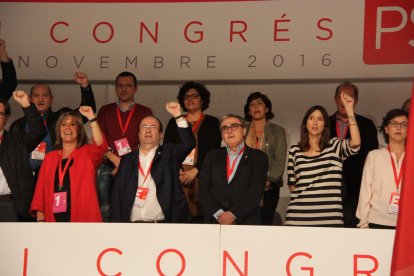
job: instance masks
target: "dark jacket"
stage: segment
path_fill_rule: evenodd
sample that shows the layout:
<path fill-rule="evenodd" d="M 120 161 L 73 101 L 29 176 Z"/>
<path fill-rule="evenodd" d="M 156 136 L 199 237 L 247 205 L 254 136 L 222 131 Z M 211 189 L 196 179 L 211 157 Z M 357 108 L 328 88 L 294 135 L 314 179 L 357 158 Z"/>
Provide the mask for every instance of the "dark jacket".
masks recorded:
<path fill-rule="evenodd" d="M 26 118 L 31 130 L 29 133 L 23 132 L 12 133 L 4 132 L 3 140 L 0 146 L 0 164 L 8 184 L 11 190 L 16 208 L 19 214 L 23 217 L 29 217 L 29 207 L 31 203 L 35 187 L 35 183 L 32 171 L 29 164 L 28 155 L 40 143 L 47 133 L 43 123 L 43 121 L 35 106 L 32 104 L 29 108 L 24 108 L 25 118 Z"/>
<path fill-rule="evenodd" d="M 361 138 L 361 145 L 358 154 L 351 156 L 344 161 L 343 166 L 343 179 L 344 187 L 343 202 L 353 202 L 357 204 L 359 198 L 359 194 L 362 176 L 363 169 L 366 157 L 371 150 L 378 149 L 378 145 L 377 130 L 372 120 L 359 115 L 355 115 Z M 336 116 L 335 114 L 329 117 L 330 121 L 330 129 L 331 131 L 330 138 L 337 137 L 336 128 Z M 345 138 L 350 138 L 349 130 Z"/>
<path fill-rule="evenodd" d="M 190 127 L 185 128 L 178 128 L 182 143 L 176 145 L 168 143 L 158 147 L 155 154 L 151 169 L 151 176 L 154 180 L 157 190 L 156 189 L 157 198 L 167 222 L 177 223 L 190 221 L 191 217 L 188 207 L 179 179 L 179 167 L 186 157 L 195 146 L 195 139 Z M 111 202 L 111 221 L 116 222 L 130 222 L 131 209 L 132 209 L 136 194 L 138 182 L 138 172 L 139 150 L 136 150 L 122 157 L 118 171 L 115 178 Z"/>
<path fill-rule="evenodd" d="M 55 127 L 57 121 L 62 114 L 73 110 L 68 107 L 64 107 L 55 112 L 50 109 L 47 111 L 46 118 L 46 124 L 51 141 L 54 146 L 56 139 Z M 92 89 L 89 84 L 86 88 L 81 87 L 81 106 L 83 105 L 92 107 L 93 111 L 96 112 L 96 105 L 94 95 Z M 18 119 L 12 124 L 10 128 L 10 132 L 14 133 L 15 132 L 24 131 L 27 118 L 23 117 Z M 84 117 L 82 117 L 83 121 L 85 122 L 88 120 Z"/>
<path fill-rule="evenodd" d="M 0 84 L 0 99 L 9 100 L 14 90 L 16 89 L 17 85 L 17 80 L 15 68 L 12 60 L 9 61 L 11 62 L 1 62 L 2 76 L 3 81 Z"/>
<path fill-rule="evenodd" d="M 202 212 L 206 223 L 218 223 L 213 216 L 218 210 L 231 211 L 237 218 L 236 224 L 253 225 L 260 225 L 261 223 L 259 208 L 260 201 L 264 192 L 268 171 L 268 157 L 264 152 L 246 146 L 236 171 L 230 183 L 227 182 L 226 166 L 227 151 L 226 146 L 209 152 L 206 157 L 200 175 L 200 183 L 199 198 Z"/>
<path fill-rule="evenodd" d="M 213 149 L 219 148 L 221 143 L 220 123 L 217 118 L 209 115 L 205 115 L 198 132 L 197 145 L 197 149 L 198 151 L 197 156 L 197 160 L 195 166 L 200 172 L 203 162 L 207 153 L 208 152 Z M 178 128 L 173 117 L 168 123 L 165 133 L 164 138 L 164 143 L 172 143 L 176 144 L 180 143 Z"/>

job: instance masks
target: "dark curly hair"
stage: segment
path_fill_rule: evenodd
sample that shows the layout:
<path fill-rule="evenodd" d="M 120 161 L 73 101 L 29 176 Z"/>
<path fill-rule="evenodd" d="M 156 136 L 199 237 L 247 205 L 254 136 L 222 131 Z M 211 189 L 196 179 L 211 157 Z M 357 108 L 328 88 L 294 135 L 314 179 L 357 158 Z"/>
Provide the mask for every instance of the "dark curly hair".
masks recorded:
<path fill-rule="evenodd" d="M 250 121 L 252 120 L 252 116 L 249 113 L 249 106 L 250 104 L 253 100 L 262 99 L 265 104 L 266 108 L 268 108 L 268 112 L 266 112 L 266 120 L 270 120 L 270 119 L 274 118 L 274 114 L 272 111 L 272 103 L 268 97 L 260 92 L 252 92 L 248 97 L 246 103 L 244 107 L 244 117 L 246 121 Z"/>
<path fill-rule="evenodd" d="M 188 111 L 185 109 L 184 102 L 184 98 L 186 93 L 191 89 L 195 89 L 199 94 L 201 98 L 202 104 L 202 111 L 206 110 L 209 106 L 210 100 L 210 91 L 204 86 L 206 85 L 196 82 L 192 81 L 188 81 L 183 84 L 180 88 L 177 98 L 180 104 L 184 111 Z"/>

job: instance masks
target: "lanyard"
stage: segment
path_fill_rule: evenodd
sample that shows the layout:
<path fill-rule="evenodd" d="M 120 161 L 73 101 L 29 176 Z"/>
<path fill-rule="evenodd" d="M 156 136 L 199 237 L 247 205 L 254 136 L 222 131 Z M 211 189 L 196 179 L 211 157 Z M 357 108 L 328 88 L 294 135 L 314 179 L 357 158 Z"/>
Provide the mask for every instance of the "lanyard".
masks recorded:
<path fill-rule="evenodd" d="M 139 161 L 138 167 L 139 171 L 144 178 L 142 185 L 144 185 L 146 181 L 148 176 L 149 176 L 151 168 L 152 168 L 153 161 L 152 159 L 148 169 L 146 173 L 144 173 L 143 169 L 140 162 Z"/>
<path fill-rule="evenodd" d="M 398 174 L 397 175 L 397 171 L 395 163 L 393 158 L 392 157 L 390 149 L 390 147 L 388 144 L 387 148 L 389 152 L 390 157 L 393 171 L 394 179 L 397 189 L 398 194 L 399 192 L 399 187 L 402 180 L 402 177 L 405 164 L 405 158 L 401 166 L 400 173 Z"/>
<path fill-rule="evenodd" d="M 336 122 L 336 129 L 337 137 L 340 139 L 345 139 L 349 128 L 349 125 L 346 126 L 344 130 L 343 137 L 341 137 L 340 129 L 338 119 Z"/>
<path fill-rule="evenodd" d="M 67 160 L 67 161 L 62 171 L 62 151 L 60 151 L 60 157 L 61 155 L 59 162 L 59 169 L 58 173 L 59 181 L 59 188 L 61 188 L 63 187 L 63 183 L 64 175 L 65 175 L 70 163 L 71 162 L 73 158 L 73 153 L 77 150 L 75 149 L 71 154 Z"/>
<path fill-rule="evenodd" d="M 199 118 L 196 122 L 192 128 L 192 131 L 194 134 L 200 124 L 203 118 L 204 118 L 204 114 L 202 112 Z"/>
<path fill-rule="evenodd" d="M 122 132 L 122 136 L 124 136 L 125 133 L 128 128 L 131 119 L 134 112 L 136 108 L 136 104 L 135 103 L 132 109 L 131 109 L 126 122 L 124 126 L 122 123 L 121 114 L 119 107 L 117 109 L 117 116 L 119 125 Z"/>
<path fill-rule="evenodd" d="M 230 161 L 229 154 L 227 154 L 227 181 L 229 181 L 229 179 L 232 174 L 234 170 L 235 165 L 237 160 L 243 153 L 245 149 L 245 145 L 240 151 L 236 157 L 233 161 L 231 165 L 230 166 Z"/>

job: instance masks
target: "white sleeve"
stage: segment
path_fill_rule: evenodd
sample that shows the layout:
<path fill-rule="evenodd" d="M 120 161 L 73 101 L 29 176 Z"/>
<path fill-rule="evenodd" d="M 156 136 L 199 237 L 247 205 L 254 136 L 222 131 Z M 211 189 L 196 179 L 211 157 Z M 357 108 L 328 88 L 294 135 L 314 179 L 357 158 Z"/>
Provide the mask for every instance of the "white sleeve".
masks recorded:
<path fill-rule="evenodd" d="M 360 192 L 358 205 L 356 213 L 356 216 L 360 221 L 357 227 L 362 228 L 368 228 L 368 223 L 369 223 L 368 219 L 370 211 L 371 205 L 370 201 L 372 197 L 372 183 L 374 171 L 374 164 L 375 160 L 374 155 L 372 150 L 368 155 L 366 159 L 363 171 L 363 174 L 361 182 Z"/>

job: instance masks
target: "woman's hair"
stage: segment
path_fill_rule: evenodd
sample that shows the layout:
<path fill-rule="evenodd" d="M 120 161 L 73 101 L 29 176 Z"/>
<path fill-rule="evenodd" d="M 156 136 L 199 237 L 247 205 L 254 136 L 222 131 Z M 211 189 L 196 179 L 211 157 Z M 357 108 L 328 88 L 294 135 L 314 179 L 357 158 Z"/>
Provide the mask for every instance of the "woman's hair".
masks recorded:
<path fill-rule="evenodd" d="M 198 93 L 200 96 L 202 103 L 202 108 L 201 106 L 202 111 L 206 110 L 209 106 L 210 100 L 210 91 L 204 86 L 206 85 L 197 82 L 189 81 L 190 82 L 185 82 L 181 87 L 178 94 L 177 98 L 180 104 L 184 111 L 187 111 L 184 104 L 184 98 L 186 93 L 191 89 L 195 89 Z"/>
<path fill-rule="evenodd" d="M 388 111 L 383 119 L 381 126 L 380 125 L 379 130 L 383 135 L 384 139 L 387 144 L 389 143 L 389 135 L 385 132 L 385 128 L 389 123 L 392 120 L 397 117 L 404 116 L 408 119 L 409 115 L 409 114 L 406 110 L 400 109 L 393 109 L 389 111 Z"/>
<path fill-rule="evenodd" d="M 61 115 L 57 121 L 55 128 L 56 138 L 55 146 L 58 150 L 63 148 L 63 143 L 62 138 L 60 134 L 60 127 L 65 119 L 66 120 L 67 117 L 72 117 L 75 121 L 78 127 L 78 131 L 77 148 L 78 148 L 88 143 L 88 137 L 85 130 L 81 116 L 78 111 L 71 111 L 64 113 Z"/>
<path fill-rule="evenodd" d="M 406 111 L 409 111 L 410 108 L 411 98 L 408 98 L 403 104 L 401 108 L 402 109 Z"/>
<path fill-rule="evenodd" d="M 246 121 L 250 121 L 252 120 L 252 116 L 249 113 L 249 108 L 250 104 L 253 100 L 262 99 L 266 107 L 267 109 L 268 107 L 268 112 L 266 112 L 266 120 L 269 120 L 275 117 L 272 111 L 272 103 L 268 97 L 260 92 L 252 92 L 248 97 L 246 103 L 244 107 L 244 116 Z"/>
<path fill-rule="evenodd" d="M 327 145 L 329 141 L 330 133 L 329 119 L 328 114 L 325 108 L 321 106 L 317 105 L 316 105 L 309 108 L 302 120 L 300 130 L 300 140 L 298 143 L 298 145 L 301 151 L 307 151 L 310 149 L 309 138 L 309 133 L 307 127 L 307 122 L 311 114 L 315 111 L 319 110 L 322 114 L 325 125 L 324 129 L 322 133 L 321 138 L 319 142 L 319 146 L 321 151 L 326 148 Z"/>

